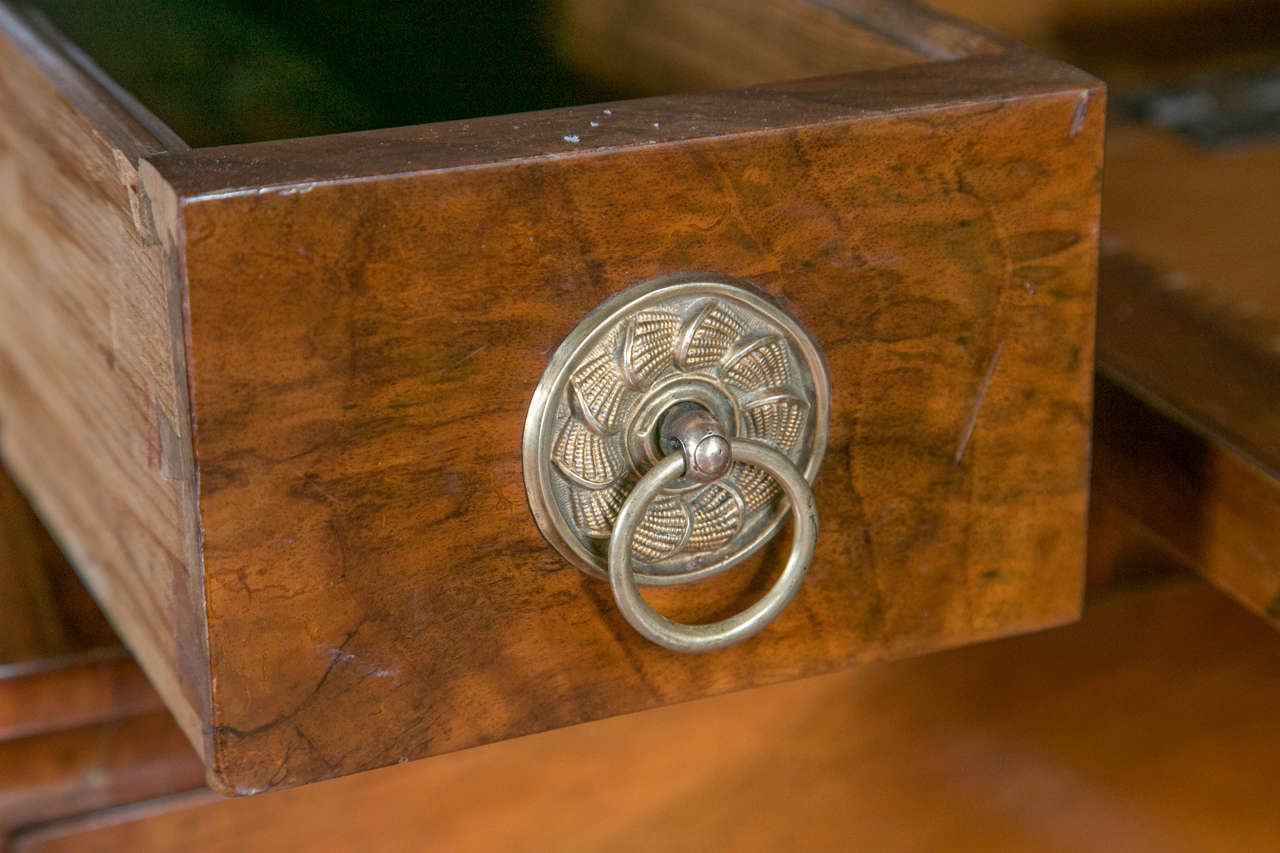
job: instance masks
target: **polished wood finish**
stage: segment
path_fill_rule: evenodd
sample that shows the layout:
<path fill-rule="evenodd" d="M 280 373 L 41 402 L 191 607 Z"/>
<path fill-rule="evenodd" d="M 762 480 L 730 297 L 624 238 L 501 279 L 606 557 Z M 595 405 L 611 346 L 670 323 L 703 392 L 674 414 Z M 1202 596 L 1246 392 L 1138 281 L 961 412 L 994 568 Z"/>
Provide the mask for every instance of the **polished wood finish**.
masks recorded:
<path fill-rule="evenodd" d="M 116 650 L 72 661 L 54 661 L 0 678 L 0 741 L 97 723 L 162 710 L 163 704 L 136 664 L 121 651 Z"/>
<path fill-rule="evenodd" d="M 215 691 L 213 768 L 228 789 L 256 791 L 882 657 L 909 654 L 1073 620 L 1081 597 L 1101 97 L 1084 77 L 1062 79 L 1062 68 L 981 59 L 971 65 L 821 80 L 750 94 L 614 103 L 598 140 L 585 129 L 601 107 L 414 130 L 157 156 L 150 162 L 173 187 L 185 232 L 192 390 Z M 835 380 L 829 456 L 816 486 L 823 527 L 808 583 L 792 606 L 756 640 L 707 658 L 675 657 L 627 630 L 603 585 L 566 566 L 540 537 L 524 502 L 518 446 L 528 400 L 555 343 L 604 297 L 652 274 L 706 268 L 753 280 L 789 305 L 820 341 Z M 677 619 L 705 619 L 743 606 L 769 578 L 762 570 L 652 597 Z M 347 157 L 341 178 L 321 168 Z M 581 128 L 585 145 L 564 140 Z"/>
<path fill-rule="evenodd" d="M 39 823 L 202 787 L 203 765 L 142 672 L 121 647 L 86 592 L 4 472 L 0 471 L 0 600 L 6 661 L 0 667 L 0 851 L 10 834 Z"/>
<path fill-rule="evenodd" d="M 1240 150 L 1200 150 L 1170 132 L 1121 124 L 1109 136 L 1105 221 L 1108 229 L 1103 261 L 1105 278 L 1099 313 L 1099 359 L 1102 370 L 1138 393 L 1176 411 L 1181 418 L 1276 476 L 1280 471 L 1280 253 L 1273 226 L 1280 217 L 1280 145 L 1260 143 Z"/>
<path fill-rule="evenodd" d="M 926 61 L 1001 52 L 996 40 L 917 4 L 873 0 L 842 0 L 834 3 L 775 0 L 747 3 L 719 0 L 691 3 L 680 0 L 655 0 L 640 7 L 621 0 L 564 0 L 559 7 L 561 49 L 575 65 L 625 91 L 664 93 L 749 87 L 784 80 L 863 70 L 887 69 Z"/>
<path fill-rule="evenodd" d="M 1177 556 L 1252 609 L 1280 625 L 1280 347 L 1280 245 L 1273 226 L 1280 216 L 1280 145 L 1262 143 L 1220 151 L 1199 150 L 1169 132 L 1122 125 L 1110 134 L 1098 330 L 1099 370 L 1155 411 L 1145 414 L 1134 406 L 1118 406 L 1116 423 L 1100 420 L 1098 470 L 1108 474 L 1103 486 L 1121 496 L 1129 512 L 1160 537 Z"/>
<path fill-rule="evenodd" d="M 0 466 L 0 610 L 0 679 L 9 670 L 20 669 L 49 660 L 116 648 L 119 644 L 114 634 L 48 533 L 4 469 Z"/>
<path fill-rule="evenodd" d="M 1077 617 L 1081 598 L 1103 90 L 1095 79 L 914 7 L 848 2 L 832 9 L 884 11 L 878 34 L 915 32 L 910 51 L 940 60 L 728 92 L 675 96 L 364 133 L 186 151 L 149 151 L 138 159 L 137 186 L 103 178 L 100 195 L 118 202 L 131 186 L 145 215 L 134 230 L 115 207 L 106 243 L 138 254 L 143 332 L 173 309 L 173 336 L 158 357 L 150 378 L 181 377 L 167 407 L 135 405 L 132 415 L 162 413 L 158 461 L 111 448 L 132 479 L 158 478 L 163 488 L 145 495 L 169 526 L 152 531 L 155 553 L 116 579 L 87 538 L 101 520 L 47 514 L 205 758 L 218 790 L 249 794 L 630 711 L 1063 623 Z M 801 318 L 822 345 L 834 380 L 831 437 L 816 489 L 823 527 L 806 588 L 776 623 L 748 644 L 708 656 L 679 656 L 650 645 L 623 624 L 604 585 L 565 565 L 539 535 L 525 503 L 518 447 L 529 398 L 555 344 L 602 299 L 647 276 L 703 268 L 752 280 Z M 776 542 L 757 565 L 693 588 L 652 594 L 664 611 L 686 621 L 722 616 L 759 595 L 786 544 Z M 86 429 L 57 410 L 5 405 L 6 417 L 23 421 L 19 460 L 39 458 L 38 430 Z M 43 485 L 27 463 L 23 481 L 44 508 L 72 484 Z M 62 277 L 82 296 L 97 286 L 76 269 Z M 13 293 L 36 290 L 42 270 L 12 279 Z M 164 561 L 195 540 L 201 548 L 178 567 Z M 198 482 L 198 508 L 183 516 L 184 494 Z M 122 438 L 151 435 L 134 416 Z M 38 236 L 19 250 L 44 258 Z M 35 344 L 18 338 L 12 360 Z"/>
<path fill-rule="evenodd" d="M 201 706 L 208 703 L 191 474 L 181 336 L 174 336 L 170 312 L 178 307 L 167 256 L 156 233 L 149 203 L 138 189 L 137 163 L 174 142 L 149 125 L 8 7 L 0 6 L 0 207 L 0 433 L 0 451 L 14 478 L 31 497 L 94 595 L 197 745 L 204 744 Z"/>
<path fill-rule="evenodd" d="M 203 789 L 204 766 L 169 713 L 163 710 L 92 725 L 0 742 L 0 842 L 23 827 L 180 792 Z"/>
<path fill-rule="evenodd" d="M 1195 581 L 1126 589 L 1092 601 L 1080 626 L 613 719 L 258 798 L 214 802 L 185 800 L 81 820 L 19 839 L 14 851 L 37 853 L 88 849 L 146 851 L 439 850 L 974 850 L 1271 851 L 1280 830 L 1280 814 L 1274 807 L 1274 776 L 1280 753 L 1275 709 L 1280 701 L 1280 638 L 1216 592 Z"/>
<path fill-rule="evenodd" d="M 1124 575 L 1137 563 L 1148 562 L 1153 551 L 1200 574 L 1280 628 L 1280 488 L 1274 480 L 1216 441 L 1209 440 L 1147 406 L 1117 386 L 1103 380 L 1097 395 L 1091 537 L 1114 552 L 1109 571 Z"/>
<path fill-rule="evenodd" d="M 930 6 L 984 26 L 1057 57 L 1076 64 L 1107 80 L 1111 86 L 1140 83 L 1156 64 L 1168 70 L 1198 62 L 1203 69 L 1205 55 L 1227 48 L 1243 22 L 1261 26 L 1275 7 L 1275 0 L 1020 0 L 1014 4 L 1004 0 L 929 0 Z M 1254 29 L 1253 42 L 1266 40 L 1266 32 Z"/>
<path fill-rule="evenodd" d="M 1280 217 L 1280 144 L 1268 139 L 1216 148 L 1198 147 L 1176 132 L 1119 120 L 1108 129 L 1098 321 L 1098 368 L 1107 379 L 1099 410 L 1090 530 L 1091 550 L 1111 552 L 1111 559 L 1091 559 L 1091 573 L 1128 572 L 1147 553 L 1160 553 L 1196 570 L 1274 624 L 1280 616 L 1280 380 L 1280 247 L 1274 228 Z M 968 0 L 938 0 L 941 7 L 1011 32 L 1105 77 L 1121 97 L 1129 90 L 1177 86 L 1218 73 L 1239 75 L 1255 68 L 1274 68 L 1280 56 L 1276 35 L 1280 3 L 1233 0 L 1193 0 L 1172 4 L 1158 0 L 1041 0 L 1015 4 Z"/>

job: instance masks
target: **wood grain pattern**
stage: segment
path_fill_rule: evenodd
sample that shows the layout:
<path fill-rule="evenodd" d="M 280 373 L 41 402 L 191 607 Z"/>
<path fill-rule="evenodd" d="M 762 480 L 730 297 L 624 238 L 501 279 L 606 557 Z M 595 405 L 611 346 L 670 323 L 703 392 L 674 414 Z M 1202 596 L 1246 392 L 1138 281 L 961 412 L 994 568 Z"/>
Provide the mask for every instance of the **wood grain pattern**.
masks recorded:
<path fill-rule="evenodd" d="M 1275 622 L 1280 619 L 1280 383 L 1280 254 L 1271 226 L 1280 214 L 1280 146 L 1264 144 L 1222 152 L 1198 151 L 1169 133 L 1124 125 L 1111 134 L 1108 146 L 1107 234 L 1101 265 L 1098 338 L 1100 370 L 1158 412 L 1143 414 L 1132 406 L 1119 407 L 1123 422 L 1100 434 L 1099 466 L 1110 453 L 1107 487 L 1182 560 L 1249 607 Z"/>
<path fill-rule="evenodd" d="M 1078 611 L 1082 578 L 1101 93 L 1090 77 L 1013 55 L 772 87 L 762 93 L 666 98 L 422 128 L 153 156 L 155 200 L 168 182 L 182 230 L 211 656 L 215 680 L 212 766 L 221 787 L 248 793 L 888 656 L 901 656 L 1072 620 Z M 555 343 L 607 295 L 655 274 L 702 268 L 751 279 L 783 301 L 822 343 L 833 377 L 832 439 L 816 491 L 824 526 L 807 586 L 786 613 L 756 641 L 707 657 L 680 657 L 651 646 L 624 627 L 604 587 L 562 563 L 537 533 L 524 500 L 518 449 L 527 402 Z M 703 619 L 740 607 L 768 582 L 768 568 L 652 597 L 677 619 Z M 565 138 L 591 114 L 616 123 L 581 145 Z"/>
<path fill-rule="evenodd" d="M 1062 623 L 1078 615 L 1082 580 L 1102 93 L 1098 81 L 917 8 L 851 1 L 832 6 L 844 18 L 875 9 L 899 44 L 913 31 L 924 56 L 962 58 L 735 91 L 660 98 L 365 133 L 191 151 L 150 149 L 69 185 L 62 176 L 115 151 L 97 136 L 27 126 L 43 110 L 81 130 L 88 115 L 57 98 L 11 39 L 14 160 L 26 173 L 49 172 L 50 204 L 99 203 L 98 231 L 43 227 L 6 245 L 33 259 L 6 283 L 10 300 L 38 325 L 76 337 L 65 358 L 20 332 L 9 345 L 1 412 L 23 411 L 4 446 L 25 485 L 59 440 L 102 455 L 75 461 L 86 479 L 50 471 L 35 496 L 57 530 L 84 531 L 71 554 L 227 792 L 258 792 L 673 702 Z M 518 442 L 531 392 L 555 343 L 607 295 L 654 274 L 706 269 L 755 281 L 797 315 L 822 343 L 834 381 L 832 436 L 816 489 L 824 529 L 805 590 L 776 624 L 749 644 L 708 657 L 680 657 L 651 646 L 626 628 L 603 585 L 562 564 L 536 531 L 524 499 Z M 668 614 L 691 621 L 723 616 L 760 593 L 786 543 L 775 543 L 757 564 L 696 588 L 653 595 Z M 108 346 L 97 328 L 67 330 L 66 305 L 101 322 L 101 303 L 139 328 Z M 82 244 L 112 259 L 128 301 L 90 276 Z M 42 301 L 36 282 L 65 281 L 67 294 Z M 198 518 L 185 501 L 198 482 Z"/>
<path fill-rule="evenodd" d="M 0 679 L 10 669 L 42 661 L 119 647 L 118 640 L 49 535 L 4 469 L 0 466 L 0 614 Z"/>
<path fill-rule="evenodd" d="M 31 614 L 14 608 L 31 604 L 8 596 L 0 598 L 6 629 L 55 626 L 56 630 L 35 631 L 20 646 L 26 654 L 0 667 L 0 850 L 6 850 L 8 837 L 21 828 L 135 801 L 202 787 L 203 765 L 141 671 L 118 644 L 65 562 L 50 543 L 48 559 L 24 562 L 25 579 L 40 588 L 56 588 L 58 605 L 81 600 L 88 608 L 83 615 L 61 605 L 50 613 Z M 0 480 L 0 497 L 17 498 L 4 508 L 23 511 L 0 515 L 0 542 L 47 543 L 48 537 L 7 480 Z M 87 646 L 81 641 L 100 627 L 111 644 Z M 8 592 L 16 575 L 9 566 L 0 589 Z M 84 625 L 74 624 L 78 615 L 97 617 Z M 1 553 L 24 555 L 22 549 L 7 547 Z"/>
<path fill-rule="evenodd" d="M 1211 52 L 1223 46 L 1221 21 L 1241 18 L 1271 4 L 1271 0 L 1021 0 L 1015 4 L 1002 0 L 929 0 L 929 6 L 970 21 L 974 21 L 1066 61 L 1080 62 L 1083 46 L 1088 60 L 1102 60 L 1103 68 L 1083 62 L 1081 66 L 1107 80 L 1114 90 L 1117 82 L 1109 73 L 1120 69 L 1122 82 L 1134 82 L 1135 71 L 1150 72 L 1150 67 L 1140 69 L 1144 59 L 1150 60 L 1153 53 L 1162 53 L 1166 61 L 1186 60 L 1194 53 Z M 1183 29 L 1183 38 L 1169 39 L 1169 33 L 1189 20 L 1192 27 Z"/>
<path fill-rule="evenodd" d="M 1271 851 L 1280 828 L 1273 780 L 1280 752 L 1274 710 L 1280 699 L 1280 638 L 1205 585 L 1195 582 L 1135 588 L 1091 601 L 1080 626 L 767 688 L 538 735 L 405 766 L 260 797 L 213 803 L 187 800 L 88 818 L 19 839 L 14 853 L 55 853 L 66 850 L 192 851 L 500 850 L 611 851 L 649 850 L 1104 851 Z"/>
<path fill-rule="evenodd" d="M 193 484 L 184 436 L 189 435 L 180 339 L 171 335 L 168 260 L 154 231 L 147 200 L 138 192 L 136 163 L 166 145 L 95 80 L 80 71 L 7 6 L 0 6 L 0 257 L 0 454 L 62 543 L 75 566 L 196 744 L 203 743 L 201 704 L 207 705 L 207 682 L 194 529 Z"/>
<path fill-rule="evenodd" d="M 0 847 L 4 844 L 5 836 L 31 825 L 170 794 L 202 788 L 204 765 L 168 712 L 162 711 L 131 716 L 93 725 L 0 742 Z"/>
<path fill-rule="evenodd" d="M 1178 134 L 1122 121 L 1108 129 L 1098 327 L 1098 370 L 1149 406 L 1145 411 L 1124 392 L 1109 384 L 1099 412 L 1090 534 L 1091 550 L 1111 552 L 1091 565 L 1091 573 L 1126 572 L 1155 551 L 1198 571 L 1253 610 L 1274 622 L 1280 612 L 1280 562 L 1276 532 L 1280 527 L 1280 245 L 1273 232 L 1280 215 L 1280 145 L 1266 141 L 1217 149 L 1197 148 Z M 1008 30 L 1105 77 L 1116 91 L 1185 84 L 1188 79 L 1276 66 L 1278 3 L 1196 0 L 1174 4 L 1150 0 L 1096 3 L 1091 0 L 1045 0 L 1016 4 L 966 0 L 939 0 L 939 6 Z"/>
<path fill-rule="evenodd" d="M 1098 333 L 1100 367 L 1110 376 L 1168 409 L 1276 477 L 1280 477 L 1280 265 L 1280 241 L 1275 240 L 1272 225 L 1280 216 L 1280 145 L 1261 145 L 1229 152 L 1200 152 L 1168 132 L 1123 125 L 1112 133 L 1108 143 L 1107 246 L 1103 260 L 1106 286 L 1101 290 Z"/>
<path fill-rule="evenodd" d="M 97 656 L 57 662 L 0 677 L 0 741 L 84 726 L 161 710 L 164 705 L 135 663 L 118 649 Z"/>
<path fill-rule="evenodd" d="M 728 0 L 693 3 L 659 0 L 638 6 L 622 0 L 567 0 L 560 4 L 558 33 L 562 51 L 573 65 L 629 93 L 664 94 L 701 90 L 740 88 L 826 74 L 891 68 L 927 61 L 928 53 L 848 19 L 827 4 L 778 0 L 742 4 Z"/>
<path fill-rule="evenodd" d="M 148 158 L 141 171 L 153 164 L 162 173 L 150 195 L 153 207 L 166 186 L 183 199 L 260 192 L 300 193 L 326 184 L 439 171 L 603 155 L 649 146 L 680 145 L 729 136 L 775 131 L 782 128 L 890 119 L 896 112 L 908 117 L 968 105 L 976 109 L 1063 92 L 1102 92 L 1096 80 L 1074 69 L 1023 51 L 911 66 L 884 72 L 867 72 L 767 85 L 755 88 L 646 98 L 538 112 L 282 141 L 171 152 Z M 1069 123 L 1069 139 L 1076 139 L 1093 104 L 1081 95 L 1081 124 Z"/>
<path fill-rule="evenodd" d="M 1154 551 L 1204 575 L 1211 582 L 1280 628 L 1280 484 L 1220 443 L 1205 438 L 1153 410 L 1115 385 L 1102 381 L 1098 390 L 1094 449 L 1093 505 L 1117 515 L 1115 519 L 1104 517 L 1091 523 L 1092 534 L 1118 540 L 1114 558 L 1121 567 Z"/>

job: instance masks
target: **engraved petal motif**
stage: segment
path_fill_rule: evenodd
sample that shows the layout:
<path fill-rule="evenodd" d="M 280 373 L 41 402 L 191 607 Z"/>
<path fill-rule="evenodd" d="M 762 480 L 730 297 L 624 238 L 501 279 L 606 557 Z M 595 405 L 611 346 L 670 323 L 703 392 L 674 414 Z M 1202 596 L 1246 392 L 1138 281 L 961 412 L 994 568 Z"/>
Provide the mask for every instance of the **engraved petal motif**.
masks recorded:
<path fill-rule="evenodd" d="M 694 369 L 704 366 L 719 363 L 745 332 L 746 326 L 739 318 L 725 310 L 714 300 L 709 300 L 698 311 L 681 332 L 677 354 L 677 362 L 682 369 Z"/>
<path fill-rule="evenodd" d="M 660 498 L 649 507 L 633 538 L 632 553 L 640 560 L 652 563 L 671 555 L 683 547 L 690 533 L 691 521 L 688 507 L 680 500 L 673 498 Z"/>
<path fill-rule="evenodd" d="M 742 407 L 742 432 L 745 437 L 759 440 L 787 452 L 799 447 L 809 408 L 807 401 L 785 391 L 758 399 Z"/>
<path fill-rule="evenodd" d="M 621 481 L 603 489 L 570 488 L 569 500 L 575 524 L 589 536 L 600 538 L 608 538 L 611 534 L 615 521 L 632 484 Z"/>
<path fill-rule="evenodd" d="M 626 468 L 620 440 L 615 436 L 603 437 L 588 429 L 583 422 L 575 418 L 569 418 L 565 423 L 555 442 L 552 452 L 552 461 L 569 479 L 589 488 L 600 488 L 618 480 Z"/>
<path fill-rule="evenodd" d="M 689 504 L 692 527 L 685 550 L 693 552 L 710 551 L 728 544 L 742 527 L 745 514 L 744 500 L 735 491 L 721 483 L 713 483 L 700 491 Z"/>
<path fill-rule="evenodd" d="M 671 302 L 655 303 L 596 331 L 593 347 L 574 358 L 557 405 L 555 438 L 549 451 L 554 468 L 563 477 L 554 494 L 564 523 L 595 558 L 612 534 L 618 515 L 644 466 L 632 446 L 650 425 L 647 415 L 634 436 L 629 433 L 638 406 L 656 412 L 667 399 L 650 391 L 672 379 L 692 379 L 729 401 L 720 415 L 737 410 L 736 435 L 772 446 L 789 455 L 802 455 L 812 420 L 805 369 L 795 343 L 766 312 L 755 312 L 718 293 L 703 292 Z M 663 573 L 688 571 L 707 565 L 745 543 L 785 505 L 784 493 L 774 478 L 761 468 L 739 462 L 719 481 L 695 489 L 663 494 L 649 506 L 630 543 L 636 561 Z"/>
<path fill-rule="evenodd" d="M 636 389 L 646 388 L 659 373 L 670 364 L 674 353 L 675 342 L 680 326 L 680 319 L 675 314 L 663 311 L 645 311 L 638 315 L 627 326 L 622 352 L 622 374 L 627 384 Z"/>
<path fill-rule="evenodd" d="M 739 490 L 748 514 L 772 502 L 781 489 L 767 472 L 755 466 L 742 463 L 735 463 L 730 475 Z"/>
<path fill-rule="evenodd" d="M 751 341 L 729 357 L 722 372 L 722 378 L 728 384 L 747 391 L 758 390 L 785 385 L 790 378 L 789 358 L 786 345 L 781 336 L 773 335 Z"/>
<path fill-rule="evenodd" d="M 589 359 L 570 379 L 571 401 L 575 411 L 592 431 L 602 435 L 616 432 L 620 429 L 624 406 L 628 397 L 622 377 L 619 372 L 612 347 L 605 347 Z"/>

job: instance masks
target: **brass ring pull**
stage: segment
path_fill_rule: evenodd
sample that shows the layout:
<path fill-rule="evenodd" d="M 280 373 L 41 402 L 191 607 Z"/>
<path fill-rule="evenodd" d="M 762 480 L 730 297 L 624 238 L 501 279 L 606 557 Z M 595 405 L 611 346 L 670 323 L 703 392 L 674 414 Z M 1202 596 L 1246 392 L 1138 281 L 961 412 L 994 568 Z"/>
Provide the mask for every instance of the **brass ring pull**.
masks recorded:
<path fill-rule="evenodd" d="M 768 445 L 735 438 L 729 442 L 732 459 L 760 467 L 777 480 L 789 501 L 794 522 L 793 542 L 789 559 L 780 577 L 764 596 L 753 605 L 733 616 L 715 623 L 691 625 L 676 622 L 655 611 L 640 594 L 632 564 L 632 539 L 650 504 L 670 485 L 686 473 L 686 453 L 679 451 L 669 454 L 643 476 L 625 500 L 615 522 L 609 545 L 609 578 L 615 600 L 624 617 L 641 634 L 653 642 L 673 651 L 690 652 L 707 652 L 723 648 L 752 636 L 762 629 L 784 609 L 798 590 L 811 562 L 817 536 L 817 513 L 812 492 L 803 476 L 786 456 Z"/>
<path fill-rule="evenodd" d="M 814 552 L 817 524 L 812 492 L 827 440 L 831 388 L 818 344 L 793 317 L 749 283 L 724 276 L 693 272 L 650 279 L 610 297 L 588 314 L 556 348 L 531 398 L 522 446 L 526 490 L 533 517 L 551 545 L 580 570 L 611 583 L 613 597 L 627 621 L 648 639 L 671 650 L 700 653 L 719 649 L 756 634 L 788 604 L 802 582 Z M 637 587 L 684 585 L 727 571 L 761 550 L 790 516 L 794 519 L 793 546 L 782 575 L 761 599 L 735 616 L 712 624 L 684 625 L 662 616 L 644 601 Z"/>

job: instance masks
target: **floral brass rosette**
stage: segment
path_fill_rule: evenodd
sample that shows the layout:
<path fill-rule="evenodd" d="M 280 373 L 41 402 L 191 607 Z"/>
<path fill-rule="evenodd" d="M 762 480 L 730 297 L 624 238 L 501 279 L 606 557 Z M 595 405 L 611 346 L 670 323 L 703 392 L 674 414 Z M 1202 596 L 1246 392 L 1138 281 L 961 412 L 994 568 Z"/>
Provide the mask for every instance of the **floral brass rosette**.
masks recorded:
<path fill-rule="evenodd" d="M 765 443 L 785 453 L 811 480 L 823 448 L 817 421 L 826 417 L 826 376 L 816 350 L 797 323 L 765 300 L 733 285 L 699 281 L 660 288 L 630 311 L 615 312 L 606 323 L 581 336 L 547 406 L 555 411 L 538 424 L 550 463 L 548 488 L 559 532 L 579 559 L 601 568 L 616 515 L 638 478 L 671 449 L 658 448 L 658 425 L 673 402 L 693 400 L 713 412 L 731 436 Z M 775 481 L 761 469 L 736 462 L 722 478 L 707 484 L 679 480 L 649 507 L 633 539 L 633 555 L 651 582 L 670 582 L 704 576 L 739 561 L 765 541 L 789 509 Z"/>

